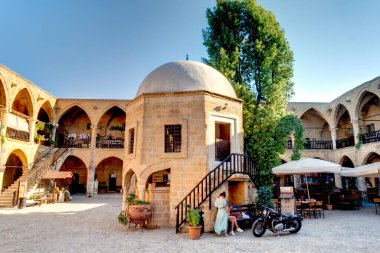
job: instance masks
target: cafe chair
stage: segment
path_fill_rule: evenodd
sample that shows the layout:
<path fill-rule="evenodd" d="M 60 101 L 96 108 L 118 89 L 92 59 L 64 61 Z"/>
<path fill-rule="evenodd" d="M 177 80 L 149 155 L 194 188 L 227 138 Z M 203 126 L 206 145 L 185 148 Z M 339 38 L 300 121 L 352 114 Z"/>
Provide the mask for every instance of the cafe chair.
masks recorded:
<path fill-rule="evenodd" d="M 315 210 L 317 217 L 322 217 L 322 215 L 324 219 L 325 218 L 324 214 L 323 201 L 316 201 L 315 204 Z"/>

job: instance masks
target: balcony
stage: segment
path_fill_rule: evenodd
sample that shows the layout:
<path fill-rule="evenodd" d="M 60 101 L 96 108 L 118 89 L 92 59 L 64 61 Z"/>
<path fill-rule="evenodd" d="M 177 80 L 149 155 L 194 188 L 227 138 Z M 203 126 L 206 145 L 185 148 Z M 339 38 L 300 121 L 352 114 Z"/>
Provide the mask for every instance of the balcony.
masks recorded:
<path fill-rule="evenodd" d="M 18 140 L 22 141 L 29 142 L 29 136 L 30 136 L 29 132 L 18 130 L 15 129 L 10 127 L 7 127 L 7 137 Z"/>
<path fill-rule="evenodd" d="M 66 139 L 64 146 L 71 148 L 89 148 L 90 146 L 90 138 L 71 138 L 73 137 Z"/>
<path fill-rule="evenodd" d="M 347 138 L 341 139 L 336 141 L 336 147 L 337 149 L 353 146 L 355 145 L 354 136 L 352 136 Z"/>
<path fill-rule="evenodd" d="M 99 148 L 116 149 L 123 149 L 124 147 L 124 139 L 101 139 L 96 141 L 96 147 Z"/>
<path fill-rule="evenodd" d="M 313 141 L 307 140 L 304 147 L 306 149 L 333 149 L 332 141 Z"/>
<path fill-rule="evenodd" d="M 368 133 L 362 134 L 362 137 L 361 137 L 363 144 L 369 143 L 376 142 L 380 141 L 380 130 L 379 130 L 377 131 L 376 131 Z"/>

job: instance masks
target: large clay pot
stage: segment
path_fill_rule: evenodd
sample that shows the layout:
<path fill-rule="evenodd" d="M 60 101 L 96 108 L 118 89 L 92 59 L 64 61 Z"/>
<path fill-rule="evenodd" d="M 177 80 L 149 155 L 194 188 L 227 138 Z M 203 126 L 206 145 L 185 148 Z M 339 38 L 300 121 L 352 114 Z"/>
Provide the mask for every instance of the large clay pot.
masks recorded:
<path fill-rule="evenodd" d="M 327 210 L 331 211 L 333 209 L 333 205 L 332 204 L 328 204 L 326 205 L 327 209 Z"/>
<path fill-rule="evenodd" d="M 201 230 L 202 226 L 195 227 L 189 226 L 188 225 L 189 239 L 191 239 L 195 240 L 200 238 Z"/>
<path fill-rule="evenodd" d="M 150 204 L 146 204 L 144 205 L 130 205 L 128 208 L 128 213 L 127 211 L 130 220 L 135 221 L 140 221 L 147 220 L 151 217 L 152 211 L 152 207 Z"/>

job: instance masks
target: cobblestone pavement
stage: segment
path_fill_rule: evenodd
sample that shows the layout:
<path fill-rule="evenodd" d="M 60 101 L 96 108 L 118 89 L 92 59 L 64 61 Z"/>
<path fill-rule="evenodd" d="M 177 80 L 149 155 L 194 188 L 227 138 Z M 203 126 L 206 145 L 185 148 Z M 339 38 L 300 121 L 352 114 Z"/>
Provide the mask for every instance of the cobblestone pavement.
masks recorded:
<path fill-rule="evenodd" d="M 138 230 L 129 232 L 126 228 L 118 223 L 117 216 L 121 208 L 121 194 L 116 194 L 100 195 L 96 198 L 86 198 L 82 196 L 75 196 L 72 202 L 51 204 L 21 209 L 0 209 L 0 253 L 17 252 L 79 252 L 83 253 L 92 252 L 198 252 L 316 252 L 379 252 L 380 246 L 380 214 L 376 215 L 373 206 L 363 208 L 359 211 L 338 211 L 326 212 L 326 219 L 305 219 L 301 231 L 297 234 L 285 234 L 278 236 L 267 231 L 263 237 L 255 239 L 249 229 L 235 236 L 223 237 L 218 237 L 214 234 L 203 234 L 200 240 L 187 240 L 187 234 L 175 234 L 175 228 L 164 228 L 142 231 Z"/>

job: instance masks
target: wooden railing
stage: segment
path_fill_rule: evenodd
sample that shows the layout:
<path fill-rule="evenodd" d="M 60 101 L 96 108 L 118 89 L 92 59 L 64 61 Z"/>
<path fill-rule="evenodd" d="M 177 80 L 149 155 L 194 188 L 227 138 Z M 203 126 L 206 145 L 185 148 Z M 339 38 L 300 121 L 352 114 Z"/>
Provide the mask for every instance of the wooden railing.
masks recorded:
<path fill-rule="evenodd" d="M 91 142 L 90 138 L 69 138 L 65 140 L 65 142 L 64 147 L 75 148 L 89 148 L 90 146 L 90 142 Z"/>
<path fill-rule="evenodd" d="M 352 136 L 347 138 L 341 139 L 336 141 L 336 147 L 337 149 L 353 146 L 355 145 L 354 136 Z"/>
<path fill-rule="evenodd" d="M 379 142 L 380 140 L 380 130 L 378 130 L 373 132 L 362 134 L 361 137 L 363 144 L 375 142 Z"/>
<path fill-rule="evenodd" d="M 318 141 L 312 141 L 308 140 L 304 145 L 305 149 L 333 149 L 332 141 L 322 141 L 316 140 Z"/>
<path fill-rule="evenodd" d="M 211 171 L 204 177 L 200 181 L 182 200 L 175 208 L 176 210 L 176 233 L 178 233 L 180 227 L 186 220 L 186 214 L 189 207 L 195 208 L 199 208 L 201 204 L 208 199 L 209 201 L 209 208 L 211 209 L 212 205 L 212 201 L 211 197 L 213 192 L 219 188 L 231 176 L 236 173 L 247 174 L 250 178 L 256 187 L 258 188 L 259 184 L 259 173 L 249 156 L 241 154 L 231 154 L 218 165 L 215 169 Z"/>
<path fill-rule="evenodd" d="M 7 127 L 7 137 L 14 139 L 28 142 L 29 140 L 30 133 L 25 131 L 17 130 L 13 128 Z"/>
<path fill-rule="evenodd" d="M 124 139 L 101 139 L 96 141 L 96 147 L 99 148 L 105 148 L 116 149 L 120 149 L 124 148 Z"/>

